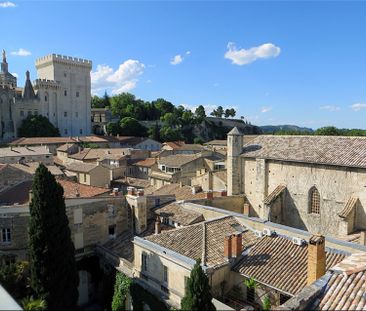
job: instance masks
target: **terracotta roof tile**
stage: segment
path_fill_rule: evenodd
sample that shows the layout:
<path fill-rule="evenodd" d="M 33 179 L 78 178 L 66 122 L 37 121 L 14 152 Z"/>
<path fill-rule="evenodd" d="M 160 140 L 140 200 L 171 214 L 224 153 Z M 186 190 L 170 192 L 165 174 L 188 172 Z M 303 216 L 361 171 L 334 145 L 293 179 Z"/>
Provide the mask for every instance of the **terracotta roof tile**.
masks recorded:
<path fill-rule="evenodd" d="M 159 159 L 158 162 L 160 165 L 164 165 L 170 167 L 180 167 L 201 157 L 201 155 L 199 154 L 178 154 L 176 155 L 170 155 Z"/>
<path fill-rule="evenodd" d="M 234 270 L 246 276 L 253 277 L 256 281 L 267 284 L 284 292 L 294 295 L 307 285 L 307 244 L 300 246 L 293 243 L 289 238 L 280 236 L 264 236 L 250 249 L 248 255 L 245 256 L 235 265 Z M 338 253 L 333 251 L 327 250 L 326 268 L 329 269 L 342 260 L 346 256 L 342 253 Z"/>
<path fill-rule="evenodd" d="M 244 146 L 242 156 L 252 158 L 261 158 L 294 162 L 300 162 L 341 166 L 366 168 L 366 137 L 327 136 L 288 136 L 266 135 L 260 135 L 252 141 Z"/>
<path fill-rule="evenodd" d="M 72 198 L 88 198 L 98 196 L 100 195 L 109 193 L 110 191 L 109 189 L 92 186 L 80 184 L 75 182 L 64 179 L 57 179 L 57 180 L 61 185 L 64 189 L 64 194 L 65 198 L 69 199 Z"/>
<path fill-rule="evenodd" d="M 176 203 L 173 203 L 157 209 L 154 212 L 158 215 L 162 217 L 166 217 L 184 226 L 190 225 L 204 220 L 203 216 L 202 214 L 185 208 L 181 205 Z"/>
<path fill-rule="evenodd" d="M 139 160 L 132 165 L 146 167 L 151 167 L 156 163 L 156 159 L 154 158 L 147 158 L 143 160 Z"/>

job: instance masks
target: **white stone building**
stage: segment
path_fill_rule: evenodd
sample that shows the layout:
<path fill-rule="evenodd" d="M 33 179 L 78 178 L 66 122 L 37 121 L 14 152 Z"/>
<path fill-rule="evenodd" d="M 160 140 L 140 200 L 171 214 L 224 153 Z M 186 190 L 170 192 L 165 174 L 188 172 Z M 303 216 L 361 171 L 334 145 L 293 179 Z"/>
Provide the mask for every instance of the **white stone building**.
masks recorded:
<path fill-rule="evenodd" d="M 344 236 L 348 239 L 350 235 L 366 229 L 366 137 L 306 136 L 289 136 L 261 135 L 244 145 L 241 133 L 235 127 L 228 135 L 227 173 L 228 195 L 234 195 L 245 194 L 247 202 L 250 206 L 250 215 L 259 217 L 263 219 L 316 233 L 335 236 Z"/>
<path fill-rule="evenodd" d="M 8 68 L 5 51 L 3 51 L 0 76 L 0 140 L 7 140 L 17 137 L 17 131 L 23 119 L 30 115 L 42 115 L 47 117 L 54 126 L 58 128 L 62 136 L 74 136 L 87 135 L 91 133 L 91 83 L 90 72 L 92 68 L 92 62 L 88 60 L 53 54 L 36 59 L 36 66 L 38 77 L 35 81 L 33 86 L 30 80 L 30 75 L 28 71 L 26 73 L 26 80 L 24 88 L 17 88 L 17 79 L 9 73 Z"/>

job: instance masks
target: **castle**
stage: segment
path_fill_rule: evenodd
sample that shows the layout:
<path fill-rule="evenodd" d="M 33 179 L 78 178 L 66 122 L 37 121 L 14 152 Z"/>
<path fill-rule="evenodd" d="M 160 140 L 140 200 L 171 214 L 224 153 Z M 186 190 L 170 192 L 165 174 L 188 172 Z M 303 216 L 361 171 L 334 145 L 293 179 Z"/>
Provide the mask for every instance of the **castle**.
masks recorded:
<path fill-rule="evenodd" d="M 29 71 L 26 72 L 26 79 L 24 88 L 17 87 L 17 78 L 8 71 L 8 65 L 4 49 L 2 55 L 0 78 L 0 141 L 9 141 L 17 136 L 17 130 L 20 126 L 23 119 L 30 115 L 42 115 L 48 118 L 53 125 L 58 128 L 62 136 L 71 136 L 88 135 L 91 131 L 91 83 L 90 72 L 92 68 L 92 62 L 88 60 L 53 54 L 42 57 L 36 60 L 36 66 L 38 77 L 32 85 Z"/>

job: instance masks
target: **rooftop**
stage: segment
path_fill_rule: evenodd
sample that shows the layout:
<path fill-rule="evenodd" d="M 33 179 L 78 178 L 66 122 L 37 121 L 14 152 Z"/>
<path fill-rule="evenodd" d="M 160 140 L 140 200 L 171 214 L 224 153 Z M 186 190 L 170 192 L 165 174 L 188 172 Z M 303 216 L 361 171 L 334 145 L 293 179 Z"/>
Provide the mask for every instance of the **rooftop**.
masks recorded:
<path fill-rule="evenodd" d="M 305 243 L 301 246 L 294 244 L 289 237 L 285 236 L 276 235 L 274 236 L 264 236 L 258 240 L 249 251 L 247 255 L 242 257 L 240 261 L 233 267 L 233 270 L 245 276 L 252 277 L 258 282 L 264 283 L 280 290 L 288 294 L 292 295 L 296 294 L 307 285 L 307 250 L 309 244 Z M 345 253 L 327 249 L 326 252 L 326 269 L 329 269 L 345 258 Z"/>
<path fill-rule="evenodd" d="M 180 167 L 201 157 L 201 155 L 199 154 L 178 154 L 176 155 L 170 155 L 159 159 L 158 162 L 160 165 L 164 165 L 170 167 Z"/>
<path fill-rule="evenodd" d="M 32 147 L 16 147 L 0 148 L 0 158 L 3 157 L 13 157 L 28 156 L 47 155 L 51 155 L 51 154 L 47 148 L 42 146 L 36 146 Z"/>
<path fill-rule="evenodd" d="M 206 265 L 213 267 L 227 262 L 224 256 L 224 238 L 226 235 L 235 233 L 241 225 L 234 217 L 230 216 L 223 217 L 184 227 L 169 231 L 163 232 L 161 234 L 148 236 L 144 239 L 174 251 L 180 254 L 195 260 L 201 257 L 206 264 Z M 256 240 L 256 236 L 250 231 L 247 230 L 243 232 L 243 248 L 245 249 L 252 245 Z"/>
<path fill-rule="evenodd" d="M 36 170 L 38 167 L 40 163 L 41 162 L 26 162 L 28 163 L 24 163 L 20 164 L 21 163 L 13 164 L 9 164 L 9 166 L 23 171 L 30 174 L 34 175 Z M 47 169 L 51 172 L 52 175 L 57 176 L 62 176 L 63 174 L 63 172 L 57 166 L 53 165 L 47 165 Z"/>
<path fill-rule="evenodd" d="M 87 173 L 91 171 L 97 167 L 98 165 L 99 164 L 85 163 L 72 163 L 67 165 L 66 166 L 66 170 L 73 172 L 78 172 Z"/>
<path fill-rule="evenodd" d="M 162 217 L 167 217 L 177 223 L 184 226 L 190 225 L 204 220 L 203 216 L 201 213 L 189 210 L 185 208 L 181 205 L 177 203 L 171 203 L 154 211 L 156 214 Z"/>
<path fill-rule="evenodd" d="M 144 167 L 148 167 L 148 168 L 153 166 L 156 163 L 156 159 L 154 158 L 147 158 L 143 160 L 139 160 L 137 161 L 132 165 Z"/>
<path fill-rule="evenodd" d="M 366 168 L 366 137 L 327 136 L 290 136 L 268 135 L 260 135 L 244 146 L 242 156 L 250 158 L 260 158 L 285 161 L 309 163 L 340 166 Z"/>

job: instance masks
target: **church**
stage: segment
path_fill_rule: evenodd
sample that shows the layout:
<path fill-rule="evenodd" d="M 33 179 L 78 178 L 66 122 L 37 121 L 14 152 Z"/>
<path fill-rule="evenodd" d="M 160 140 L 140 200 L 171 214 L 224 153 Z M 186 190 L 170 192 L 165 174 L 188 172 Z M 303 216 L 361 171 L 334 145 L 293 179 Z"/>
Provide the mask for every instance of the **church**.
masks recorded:
<path fill-rule="evenodd" d="M 256 216 L 262 219 L 308 231 L 313 233 L 349 238 L 366 229 L 366 137 L 318 136 L 298 136 L 260 135 L 245 145 L 243 136 L 236 127 L 228 135 L 227 173 L 228 195 L 246 195 L 248 216 Z"/>
<path fill-rule="evenodd" d="M 6 53 L 3 49 L 2 56 L 0 79 L 0 141 L 6 142 L 17 137 L 17 130 L 25 118 L 30 115 L 42 115 L 48 118 L 51 123 L 60 131 L 61 136 L 74 136 L 89 135 L 91 131 L 91 81 L 90 72 L 92 68 L 92 62 L 88 60 L 60 55 L 52 54 L 37 59 L 35 63 L 38 77 L 32 85 L 29 71 L 26 72 L 26 79 L 24 89 L 17 86 L 17 78 L 9 72 L 9 65 L 6 58 Z"/>

